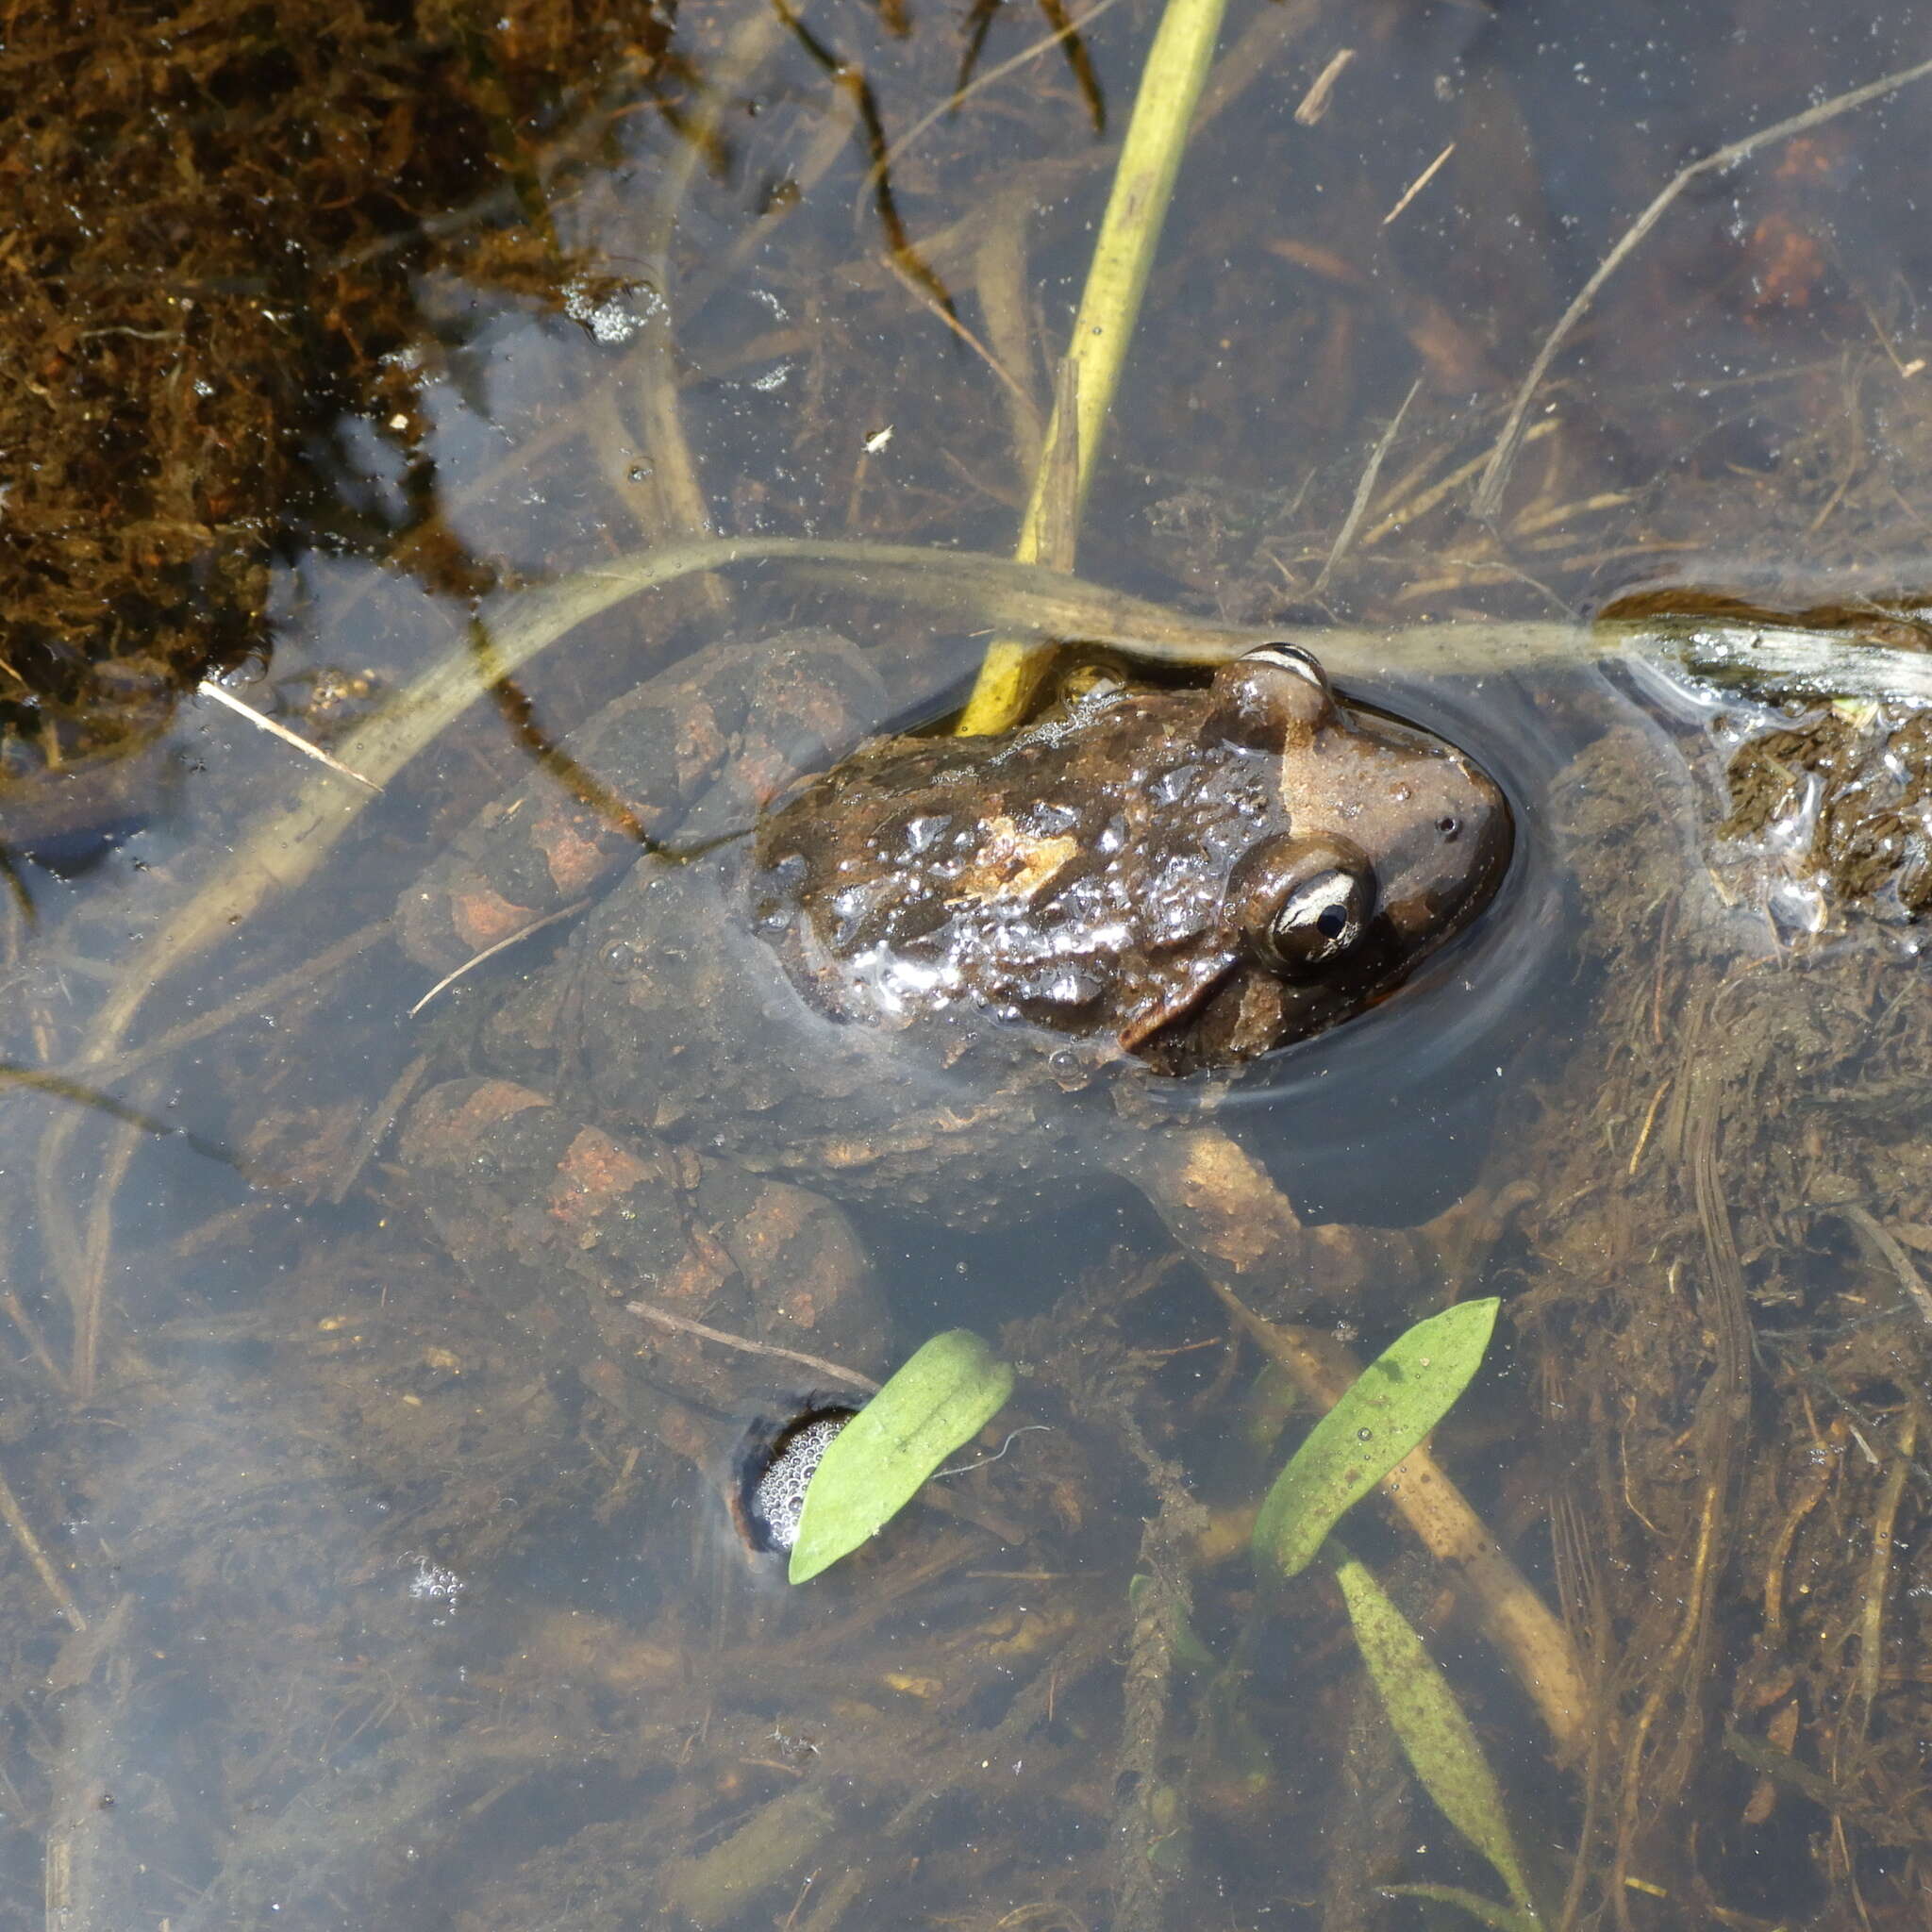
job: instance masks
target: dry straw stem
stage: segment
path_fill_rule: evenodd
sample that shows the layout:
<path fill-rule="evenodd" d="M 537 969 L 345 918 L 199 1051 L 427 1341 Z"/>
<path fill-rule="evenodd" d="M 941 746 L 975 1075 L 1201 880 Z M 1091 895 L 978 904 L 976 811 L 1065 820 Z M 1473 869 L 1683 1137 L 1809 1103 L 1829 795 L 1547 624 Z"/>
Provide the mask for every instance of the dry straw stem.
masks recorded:
<path fill-rule="evenodd" d="M 1587 1679 L 1568 1630 L 1494 1541 L 1473 1507 L 1425 1446 L 1412 1451 L 1380 1485 L 1389 1502 L 1430 1552 L 1457 1574 L 1491 1643 L 1503 1655 L 1539 1711 L 1561 1756 L 1568 1758 L 1582 1748 L 1592 1706 Z M 1210 1280 L 1210 1286 L 1240 1324 L 1324 1413 L 1357 1377 L 1359 1366 L 1341 1345 L 1311 1329 L 1274 1323 L 1257 1315 L 1225 1288 Z"/>
<path fill-rule="evenodd" d="M 379 790 L 358 773 L 336 759 L 325 750 L 240 699 L 211 677 L 203 679 L 197 688 L 199 693 L 242 718 L 253 726 L 273 736 L 297 752 L 336 772 L 345 778 L 375 791 Z"/>
<path fill-rule="evenodd" d="M 1765 146 L 1778 142 L 1891 93 L 1932 74 L 1931 59 L 1831 98 L 1796 115 L 1750 134 L 1683 168 L 1655 198 L 1610 250 L 1549 334 L 1516 395 L 1503 429 L 1487 464 L 1474 502 L 1474 515 L 1489 522 L 1496 518 L 1533 398 L 1556 356 L 1607 281 L 1650 233 L 1673 203 L 1695 179 L 1737 165 Z"/>
<path fill-rule="evenodd" d="M 1091 485 L 1102 430 L 1112 405 L 1191 122 L 1209 69 L 1224 9 L 1224 0 L 1170 0 L 1148 54 L 1066 358 L 1074 366 L 1077 401 L 1072 427 L 1077 455 L 1074 511 L 1076 522 Z M 1046 648 L 1002 637 L 990 647 L 959 725 L 962 734 L 1001 731 L 1021 717 L 1046 656 Z M 1053 451 L 1062 427 L 1058 407 L 1052 419 L 1015 553 L 1023 564 L 1042 558 Z"/>

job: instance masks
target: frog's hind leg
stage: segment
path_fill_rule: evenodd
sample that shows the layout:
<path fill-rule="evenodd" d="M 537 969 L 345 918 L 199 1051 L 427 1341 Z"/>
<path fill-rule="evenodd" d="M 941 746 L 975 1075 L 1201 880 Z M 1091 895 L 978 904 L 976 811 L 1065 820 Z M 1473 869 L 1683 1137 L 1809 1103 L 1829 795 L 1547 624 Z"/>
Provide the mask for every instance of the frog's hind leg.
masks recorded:
<path fill-rule="evenodd" d="M 863 1374 L 876 1367 L 887 1327 L 866 1257 L 842 1210 L 822 1197 L 636 1132 L 615 1135 L 576 1119 L 539 1091 L 506 1079 L 471 1077 L 448 1082 L 425 1094 L 404 1122 L 399 1149 L 437 1232 L 476 1288 L 551 1360 L 570 1365 L 597 1394 L 624 1408 L 681 1457 L 711 1469 L 734 1438 L 744 1411 L 813 1378 L 795 1357 L 827 1359 Z M 669 1315 L 669 1323 L 639 1315 L 633 1302 Z"/>
<path fill-rule="evenodd" d="M 594 893 L 647 847 L 698 844 L 742 829 L 770 798 L 796 776 L 835 759 L 884 714 L 885 689 L 854 645 L 829 631 L 800 631 L 758 644 L 715 645 L 614 701 L 535 757 L 539 766 L 461 828 L 397 908 L 398 941 L 413 960 L 446 973 Z"/>

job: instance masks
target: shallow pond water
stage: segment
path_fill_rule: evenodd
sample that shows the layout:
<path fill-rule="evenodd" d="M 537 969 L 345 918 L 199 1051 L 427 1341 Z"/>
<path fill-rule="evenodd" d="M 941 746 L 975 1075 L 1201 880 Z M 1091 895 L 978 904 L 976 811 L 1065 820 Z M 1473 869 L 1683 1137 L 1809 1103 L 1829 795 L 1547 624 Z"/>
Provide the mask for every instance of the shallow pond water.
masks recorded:
<path fill-rule="evenodd" d="M 695 1274 L 641 1281 L 602 1224 L 555 1274 L 482 1267 L 398 1127 L 503 996 L 536 987 L 580 908 L 441 991 L 393 938 L 397 896 L 508 786 L 586 798 L 566 734 L 638 680 L 815 625 L 855 640 L 877 678 L 868 725 L 935 719 L 959 701 L 996 613 L 941 552 L 1008 552 L 1155 13 L 1114 0 L 1091 8 L 564 10 L 395 25 L 352 9 L 288 51 L 258 15 L 182 19 L 133 66 L 58 36 L 35 54 L 86 112 L 22 165 L 92 198 L 126 273 L 35 202 L 34 290 L 81 317 L 33 363 L 50 429 L 13 393 L 0 507 L 18 598 L 5 733 L 8 1089 L 0 1098 L 0 1591 L 8 1674 L 0 1739 L 0 1925 L 363 1927 L 1406 1926 L 1438 1911 L 1400 1887 L 1502 1890 L 1404 1766 L 1328 1569 L 1271 1581 L 1247 1554 L 1254 1508 L 1309 1419 L 1269 1351 L 1329 1384 L 1444 1299 L 1503 1298 L 1491 1356 L 1434 1444 L 1476 1525 L 1454 1547 L 1377 1501 L 1350 1517 L 1349 1541 L 1425 1636 L 1489 1759 L 1545 1924 L 1918 1925 L 1927 1899 L 1926 1257 L 1932 1254 L 1926 989 L 1914 920 L 1932 894 L 1932 741 L 1905 704 L 1773 705 L 1622 652 L 1597 612 L 1770 613 L 1904 652 L 1924 647 L 1926 82 L 1909 83 L 1693 177 L 1580 311 L 1506 443 L 1521 384 L 1569 305 L 1679 169 L 1924 57 L 1910 20 L 1873 9 L 1257 6 L 1229 12 L 1078 538 L 1084 578 L 1331 656 L 1348 691 L 1466 746 L 1510 795 L 1518 857 L 1487 917 L 1385 1004 L 1260 1063 L 1191 1124 L 1224 1150 L 1178 1247 L 1131 1155 L 1071 1186 L 946 1177 L 940 1206 L 879 1189 L 840 1221 L 730 1193 L 707 1141 L 627 1175 L 629 1224 L 696 1191 L 691 1251 L 738 1283 L 740 1320 L 666 1327 Z M 1007 1415 L 873 1546 L 797 1591 L 741 1543 L 728 1508 L 741 1450 L 956 1324 L 984 1333 L 1022 1372 Z M 486 656 L 557 583 L 712 534 L 922 546 L 924 580 L 849 554 L 685 571 L 569 626 L 369 793 L 177 684 L 226 663 L 231 692 L 351 758 L 371 715 L 444 657 Z M 479 1133 L 471 1178 L 532 1253 L 558 1253 L 565 1212 Z M 21 55 L 23 114 L 44 132 L 60 107 Z M 1480 624 L 1427 672 L 1405 639 Z M 833 1298 L 842 1243 L 868 1257 L 863 1298 Z M 776 1305 L 816 1361 L 772 1353 Z"/>

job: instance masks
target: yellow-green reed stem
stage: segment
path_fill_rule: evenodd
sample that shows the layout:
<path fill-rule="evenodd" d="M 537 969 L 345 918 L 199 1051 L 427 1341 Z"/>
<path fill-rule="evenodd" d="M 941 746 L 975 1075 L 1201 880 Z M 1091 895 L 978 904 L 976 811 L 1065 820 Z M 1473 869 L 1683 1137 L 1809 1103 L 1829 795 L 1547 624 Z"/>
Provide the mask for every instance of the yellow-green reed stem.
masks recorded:
<path fill-rule="evenodd" d="M 1074 520 L 1083 508 L 1188 135 L 1220 30 L 1226 0 L 1169 0 L 1145 64 L 1067 355 L 1076 369 Z M 991 645 L 958 727 L 963 734 L 997 731 L 1018 721 L 1049 653 L 1043 646 L 1002 639 Z M 1016 551 L 1020 562 L 1044 561 L 1070 570 L 1073 557 L 1041 557 L 1052 450 L 1061 428 L 1058 408 L 1050 424 Z"/>

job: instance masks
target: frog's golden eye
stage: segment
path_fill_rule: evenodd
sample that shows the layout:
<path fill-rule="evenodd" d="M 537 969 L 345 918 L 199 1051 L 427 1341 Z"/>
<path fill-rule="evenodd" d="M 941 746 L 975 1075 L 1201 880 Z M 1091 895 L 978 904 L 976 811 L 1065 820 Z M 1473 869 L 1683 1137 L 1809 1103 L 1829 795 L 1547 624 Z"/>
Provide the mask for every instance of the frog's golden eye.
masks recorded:
<path fill-rule="evenodd" d="M 1359 942 L 1376 908 L 1376 885 L 1373 867 L 1362 851 L 1346 840 L 1327 836 L 1305 839 L 1286 837 L 1266 841 L 1245 856 L 1230 880 L 1229 904 L 1237 927 L 1256 957 L 1289 978 L 1317 977 L 1349 956 Z"/>

